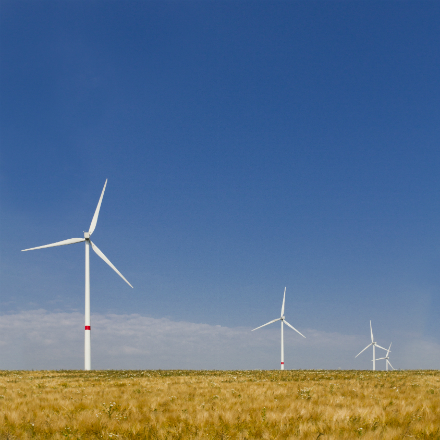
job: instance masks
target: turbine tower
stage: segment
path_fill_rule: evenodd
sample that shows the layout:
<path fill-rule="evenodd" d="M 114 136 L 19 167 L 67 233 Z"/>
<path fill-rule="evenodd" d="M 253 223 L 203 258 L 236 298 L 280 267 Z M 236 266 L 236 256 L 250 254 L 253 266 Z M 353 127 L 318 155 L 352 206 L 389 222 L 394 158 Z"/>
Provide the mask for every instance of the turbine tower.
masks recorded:
<path fill-rule="evenodd" d="M 391 344 L 390 342 L 389 350 L 388 348 L 387 353 L 385 357 L 383 358 L 375 359 L 377 360 L 381 360 L 385 359 L 386 361 L 386 370 L 388 373 L 388 364 L 394 371 L 394 369 L 389 361 L 389 354 L 392 342 Z"/>
<path fill-rule="evenodd" d="M 91 370 L 91 342 L 90 303 L 90 274 L 89 251 L 90 245 L 96 254 L 108 264 L 130 287 L 134 288 L 107 258 L 102 252 L 90 239 L 90 237 L 95 230 L 101 205 L 107 182 L 107 178 L 103 189 L 88 232 L 84 232 L 84 238 L 73 238 L 46 245 L 22 250 L 26 251 L 44 248 L 53 247 L 72 244 L 81 242 L 85 242 L 85 343 L 84 352 L 85 356 L 84 361 L 84 370 Z"/>
<path fill-rule="evenodd" d="M 305 338 L 305 336 L 303 335 L 285 320 L 284 312 L 285 300 L 286 287 L 285 287 L 283 300 L 281 312 L 281 317 L 277 319 L 271 321 L 263 325 L 252 330 L 253 331 L 270 324 L 281 320 L 281 370 L 284 370 L 284 347 L 283 330 L 283 326 L 284 322 L 287 325 L 299 334 Z"/>
<path fill-rule="evenodd" d="M 364 351 L 371 346 L 373 346 L 373 371 L 375 371 L 375 359 L 376 361 L 375 354 L 375 347 L 382 348 L 380 349 L 386 350 L 386 349 L 378 345 L 374 340 L 372 329 L 371 321 L 370 319 L 370 324 L 371 340 L 372 342 L 366 347 L 357 355 L 354 357 L 356 358 Z"/>

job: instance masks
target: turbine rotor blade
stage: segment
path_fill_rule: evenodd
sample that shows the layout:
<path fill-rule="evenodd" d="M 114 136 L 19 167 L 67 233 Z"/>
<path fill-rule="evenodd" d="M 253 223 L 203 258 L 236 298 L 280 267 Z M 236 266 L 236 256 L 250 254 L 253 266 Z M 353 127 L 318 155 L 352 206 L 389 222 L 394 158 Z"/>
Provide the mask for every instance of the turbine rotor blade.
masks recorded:
<path fill-rule="evenodd" d="M 388 358 L 385 357 L 383 358 L 378 358 L 375 360 L 383 360 Z"/>
<path fill-rule="evenodd" d="M 388 363 L 393 370 L 394 370 L 394 369 L 390 362 L 387 360 Z"/>
<path fill-rule="evenodd" d="M 366 347 L 357 355 L 354 357 L 356 358 L 364 351 L 372 345 L 372 343 L 371 343 Z"/>
<path fill-rule="evenodd" d="M 105 190 L 107 182 L 108 179 L 106 179 L 100 198 L 96 209 L 90 225 L 89 232 L 89 236 L 91 236 L 96 227 L 97 222 L 101 205 Z"/>
<path fill-rule="evenodd" d="M 389 348 L 387 352 L 387 357 L 388 355 L 389 354 L 392 343 L 391 342 Z"/>
<path fill-rule="evenodd" d="M 372 326 L 371 321 L 370 319 L 370 324 L 371 338 L 372 344 L 374 341 L 373 333 L 372 330 Z"/>
<path fill-rule="evenodd" d="M 40 249 L 44 248 L 53 247 L 59 246 L 72 244 L 82 242 L 86 240 L 83 238 L 71 238 L 73 239 L 69 239 L 54 243 L 37 247 L 26 249 L 21 251 L 26 251 Z"/>
<path fill-rule="evenodd" d="M 303 335 L 296 329 L 285 320 L 284 319 L 284 323 L 297 332 L 297 333 L 305 338 L 305 336 Z"/>
<path fill-rule="evenodd" d="M 92 248 L 98 256 L 104 260 L 123 280 L 131 287 L 133 288 L 133 287 L 126 279 L 116 268 L 100 250 L 99 248 L 90 241 Z"/>
<path fill-rule="evenodd" d="M 377 347 L 382 349 L 386 351 L 388 350 L 382 347 L 377 344 L 375 344 L 376 346 Z"/>
<path fill-rule="evenodd" d="M 283 300 L 281 312 L 281 317 L 284 316 L 285 300 L 286 287 L 285 287 Z"/>
<path fill-rule="evenodd" d="M 281 320 L 281 318 L 279 318 L 274 320 L 273 320 L 267 323 L 252 330 L 253 331 L 268 325 L 277 321 Z"/>

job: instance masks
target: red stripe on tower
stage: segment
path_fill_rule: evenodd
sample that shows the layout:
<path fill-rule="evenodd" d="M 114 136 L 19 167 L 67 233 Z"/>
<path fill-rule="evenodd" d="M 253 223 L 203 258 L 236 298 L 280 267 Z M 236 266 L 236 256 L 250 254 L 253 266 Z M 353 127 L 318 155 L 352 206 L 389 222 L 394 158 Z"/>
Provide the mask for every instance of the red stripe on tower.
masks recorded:
<path fill-rule="evenodd" d="M 85 326 L 85 330 L 91 330 L 91 327 L 89 326 Z"/>
<path fill-rule="evenodd" d="M 284 365 L 284 362 L 281 362 L 282 365 Z"/>

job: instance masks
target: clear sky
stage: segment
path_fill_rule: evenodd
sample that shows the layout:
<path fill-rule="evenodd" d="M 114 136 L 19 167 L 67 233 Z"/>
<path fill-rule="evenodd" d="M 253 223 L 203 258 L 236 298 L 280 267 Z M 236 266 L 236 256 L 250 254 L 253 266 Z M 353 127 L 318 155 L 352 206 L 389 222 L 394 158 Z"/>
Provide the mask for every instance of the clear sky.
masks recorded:
<path fill-rule="evenodd" d="M 371 368 L 371 352 L 353 358 L 369 341 L 369 319 L 378 343 L 386 347 L 393 341 L 392 363 L 395 368 L 440 368 L 440 6 L 438 1 L 44 1 L 0 1 L 0 264 L 0 368 L 81 368 L 83 362 L 84 244 L 25 252 L 19 250 L 83 235 L 89 226 L 106 178 L 108 183 L 93 240 L 135 288 L 131 290 L 95 253 L 91 257 L 92 366 L 102 368 L 279 368 L 279 324 L 250 333 L 251 329 L 278 317 L 286 285 L 286 319 L 306 336 L 307 340 L 286 328 L 286 368 Z"/>

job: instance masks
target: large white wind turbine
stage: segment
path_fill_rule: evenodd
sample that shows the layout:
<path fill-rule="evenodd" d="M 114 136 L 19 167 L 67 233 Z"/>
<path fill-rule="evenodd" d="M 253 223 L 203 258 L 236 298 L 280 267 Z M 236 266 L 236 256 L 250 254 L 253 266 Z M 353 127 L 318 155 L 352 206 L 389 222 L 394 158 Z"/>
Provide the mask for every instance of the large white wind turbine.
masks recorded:
<path fill-rule="evenodd" d="M 85 362 L 84 370 L 91 370 L 91 351 L 90 334 L 91 330 L 90 317 L 90 275 L 89 252 L 90 244 L 96 254 L 106 262 L 130 287 L 133 287 L 125 278 L 107 258 L 95 244 L 91 242 L 90 237 L 95 230 L 101 205 L 107 182 L 106 180 L 88 232 L 84 232 L 84 238 L 73 238 L 46 245 L 23 250 L 26 251 L 38 249 L 72 244 L 81 242 L 85 242 Z"/>
<path fill-rule="evenodd" d="M 253 331 L 270 324 L 279 321 L 281 321 L 281 370 L 284 370 L 284 349 L 283 330 L 283 326 L 284 322 L 287 325 L 299 334 L 305 338 L 305 336 L 303 335 L 285 320 L 284 312 L 285 300 L 286 287 L 285 287 L 283 300 L 281 312 L 281 317 L 277 319 L 271 321 L 263 325 L 252 330 Z"/>
<path fill-rule="evenodd" d="M 389 361 L 389 354 L 392 342 L 391 344 L 390 342 L 389 350 L 388 348 L 387 353 L 385 357 L 383 358 L 379 358 L 375 360 L 384 360 L 385 358 L 386 362 L 386 371 L 388 371 L 388 364 L 394 371 L 394 369 Z"/>
<path fill-rule="evenodd" d="M 372 342 L 366 347 L 357 355 L 354 357 L 356 358 L 364 351 L 371 346 L 373 346 L 373 371 L 375 371 L 375 359 L 376 361 L 375 354 L 375 347 L 382 348 L 380 349 L 386 350 L 386 349 L 378 345 L 374 340 L 372 329 L 371 320 L 370 321 L 371 340 Z"/>

